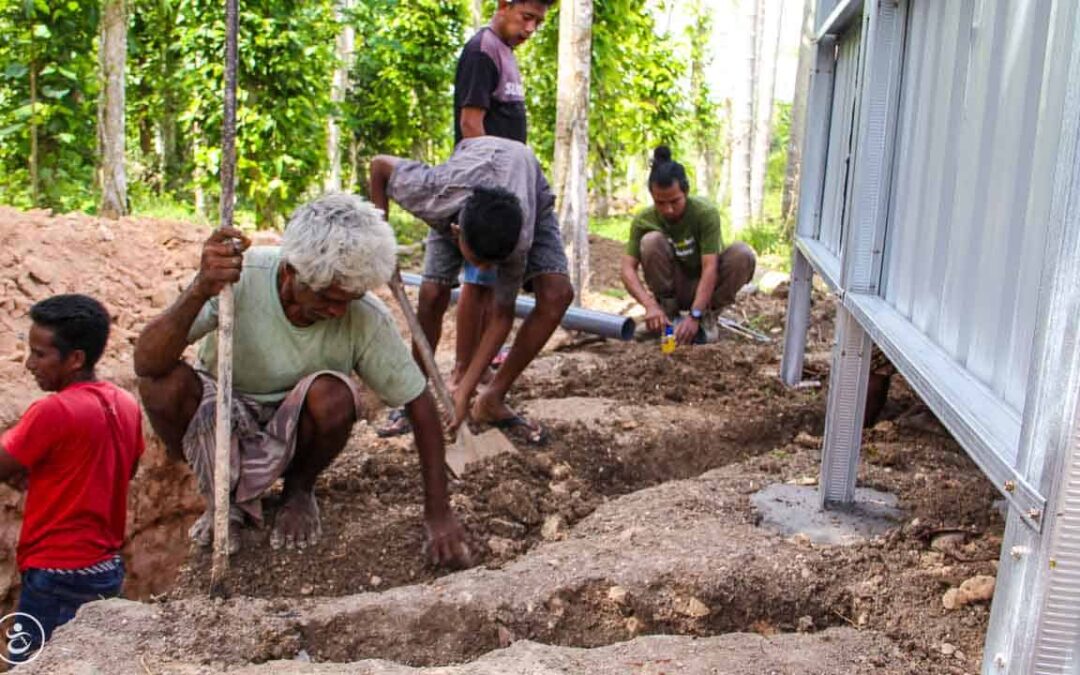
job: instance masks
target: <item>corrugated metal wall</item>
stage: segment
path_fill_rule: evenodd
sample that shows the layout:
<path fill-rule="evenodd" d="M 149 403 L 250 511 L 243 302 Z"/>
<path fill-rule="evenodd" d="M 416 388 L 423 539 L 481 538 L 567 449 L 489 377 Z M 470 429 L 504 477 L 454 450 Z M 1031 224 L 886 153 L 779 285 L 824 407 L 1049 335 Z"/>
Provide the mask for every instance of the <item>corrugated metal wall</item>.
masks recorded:
<path fill-rule="evenodd" d="M 857 126 L 858 94 L 860 86 L 862 33 L 861 24 L 857 24 L 844 33 L 838 44 L 825 176 L 820 223 L 816 238 L 833 254 L 840 256 L 844 226 L 849 213 L 852 160 L 855 150 L 855 135 L 854 130 Z"/>
<path fill-rule="evenodd" d="M 1051 21 L 1069 21 L 1077 2 L 966 0 L 912 0 L 910 7 L 901 97 L 898 138 L 883 273 L 883 296 L 892 306 L 1015 409 L 1023 408 L 1040 282 L 1065 84 L 1066 46 L 1052 44 Z"/>

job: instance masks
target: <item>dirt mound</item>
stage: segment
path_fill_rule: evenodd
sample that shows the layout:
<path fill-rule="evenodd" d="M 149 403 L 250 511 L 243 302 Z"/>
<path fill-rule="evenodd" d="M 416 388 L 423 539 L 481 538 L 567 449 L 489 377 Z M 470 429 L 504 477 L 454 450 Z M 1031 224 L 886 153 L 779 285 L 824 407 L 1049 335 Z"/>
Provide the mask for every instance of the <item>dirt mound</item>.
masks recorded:
<path fill-rule="evenodd" d="M 26 352 L 25 336 L 29 326 L 28 309 L 34 302 L 57 293 L 78 292 L 94 296 L 105 305 L 113 320 L 109 343 L 98 368 L 98 375 L 132 391 L 136 383 L 131 362 L 133 341 L 146 321 L 166 307 L 193 275 L 205 229 L 190 223 L 133 218 L 110 221 L 79 214 L 52 216 L 48 211 L 22 211 L 0 206 L 0 383 L 0 430 L 12 424 L 31 401 L 43 395 L 23 366 Z M 176 560 L 187 552 L 184 531 L 199 507 L 190 473 L 183 466 L 167 462 L 161 445 L 148 434 L 148 449 L 131 489 L 127 546 L 124 551 L 129 570 L 127 593 L 133 597 L 145 597 L 168 590 L 176 574 Z M 21 521 L 21 497 L 5 487 L 0 492 L 0 601 L 10 606 L 18 578 L 14 563 L 14 547 Z"/>
<path fill-rule="evenodd" d="M 100 375 L 130 389 L 135 379 L 131 366 L 131 345 L 142 325 L 171 302 L 192 276 L 199 257 L 198 245 L 206 230 L 189 223 L 133 218 L 110 221 L 79 214 L 53 216 L 47 211 L 22 211 L 0 206 L 0 380 L 6 384 L 0 396 L 0 428 L 8 426 L 39 393 L 21 364 L 25 356 L 25 334 L 28 329 L 27 311 L 34 302 L 54 294 L 73 292 L 89 294 L 103 302 L 113 318 L 112 334 L 99 368 Z"/>

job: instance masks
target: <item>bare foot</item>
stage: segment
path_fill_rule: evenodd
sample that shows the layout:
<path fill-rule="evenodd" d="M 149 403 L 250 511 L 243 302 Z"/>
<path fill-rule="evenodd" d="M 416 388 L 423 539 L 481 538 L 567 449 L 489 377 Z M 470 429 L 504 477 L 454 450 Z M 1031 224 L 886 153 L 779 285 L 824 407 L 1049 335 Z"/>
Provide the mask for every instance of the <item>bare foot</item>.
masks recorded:
<path fill-rule="evenodd" d="M 271 548 L 278 549 L 282 547 L 303 549 L 307 546 L 317 544 L 321 531 L 321 524 L 318 505 L 313 492 L 297 491 L 287 498 L 277 513 L 270 539 Z"/>
<path fill-rule="evenodd" d="M 517 413 L 507 405 L 503 398 L 496 396 L 488 387 L 480 390 L 471 408 L 470 415 L 473 420 L 479 423 L 489 423 L 515 417 Z"/>
<path fill-rule="evenodd" d="M 189 538 L 200 547 L 209 548 L 213 542 L 213 511 L 207 508 L 189 529 Z M 242 522 L 235 519 L 230 518 L 229 533 L 229 556 L 237 553 L 241 547 L 241 532 Z"/>

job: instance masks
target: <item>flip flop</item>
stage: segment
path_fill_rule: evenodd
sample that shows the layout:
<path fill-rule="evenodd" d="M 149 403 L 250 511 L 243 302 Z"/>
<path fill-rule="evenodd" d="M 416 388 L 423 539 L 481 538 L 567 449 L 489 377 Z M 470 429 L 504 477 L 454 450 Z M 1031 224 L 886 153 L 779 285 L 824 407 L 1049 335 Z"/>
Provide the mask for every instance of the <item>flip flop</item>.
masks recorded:
<path fill-rule="evenodd" d="M 389 423 L 385 426 L 376 429 L 377 436 L 381 438 L 389 438 L 404 435 L 412 432 L 412 428 L 411 423 L 403 408 L 398 408 L 390 411 L 387 418 Z"/>
<path fill-rule="evenodd" d="M 545 446 L 549 439 L 548 432 L 541 426 L 531 422 L 521 415 L 514 416 L 491 422 L 491 426 L 503 431 L 512 437 L 528 445 L 535 446 Z"/>
<path fill-rule="evenodd" d="M 503 364 L 509 355 L 510 348 L 503 346 L 489 364 L 490 369 L 496 370 Z"/>

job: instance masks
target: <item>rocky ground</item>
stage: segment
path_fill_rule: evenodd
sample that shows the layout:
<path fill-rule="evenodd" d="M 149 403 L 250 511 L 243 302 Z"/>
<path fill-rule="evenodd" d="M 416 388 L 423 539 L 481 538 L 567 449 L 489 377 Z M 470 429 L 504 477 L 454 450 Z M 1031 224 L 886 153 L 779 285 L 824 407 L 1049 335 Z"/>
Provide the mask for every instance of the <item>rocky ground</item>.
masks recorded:
<path fill-rule="evenodd" d="M 479 565 L 456 574 L 430 568 L 421 555 L 419 466 L 409 438 L 382 440 L 372 430 L 384 414 L 374 400 L 345 452 L 317 485 L 324 519 L 324 540 L 303 551 L 271 551 L 266 531 L 248 530 L 232 566 L 229 601 L 207 600 L 208 555 L 187 547 L 183 531 L 200 510 L 186 468 L 166 463 L 155 443 L 133 487 L 128 596 L 143 602 L 113 601 L 87 606 L 26 672 L 181 673 L 217 672 L 508 673 L 977 673 L 1002 527 L 993 488 L 899 380 L 881 423 L 867 431 L 859 484 L 896 495 L 903 516 L 883 536 L 847 546 L 825 546 L 763 528 L 749 498 L 769 484 L 815 485 L 830 353 L 832 300 L 816 297 L 805 376 L 823 386 L 790 391 L 777 381 L 784 298 L 757 294 L 741 301 L 736 316 L 777 339 L 764 346 L 735 337 L 663 356 L 655 343 L 587 343 L 561 332 L 515 390 L 514 403 L 550 428 L 552 442 L 493 459 L 453 483 L 453 505 L 469 531 Z M 9 424 L 38 393 L 20 367 L 26 306 L 48 293 L 77 289 L 100 296 L 115 314 L 117 326 L 102 374 L 130 387 L 130 339 L 190 275 L 202 232 L 188 224 L 141 220 L 105 221 L 0 210 L 0 379 L 0 426 Z M 0 492 L 0 566 L 10 602 L 15 586 L 12 549 L 19 521 L 19 495 Z M 594 270 L 616 269 L 620 246 L 599 239 L 594 242 Z M 588 301 L 612 311 L 630 309 L 616 294 L 597 294 Z"/>

